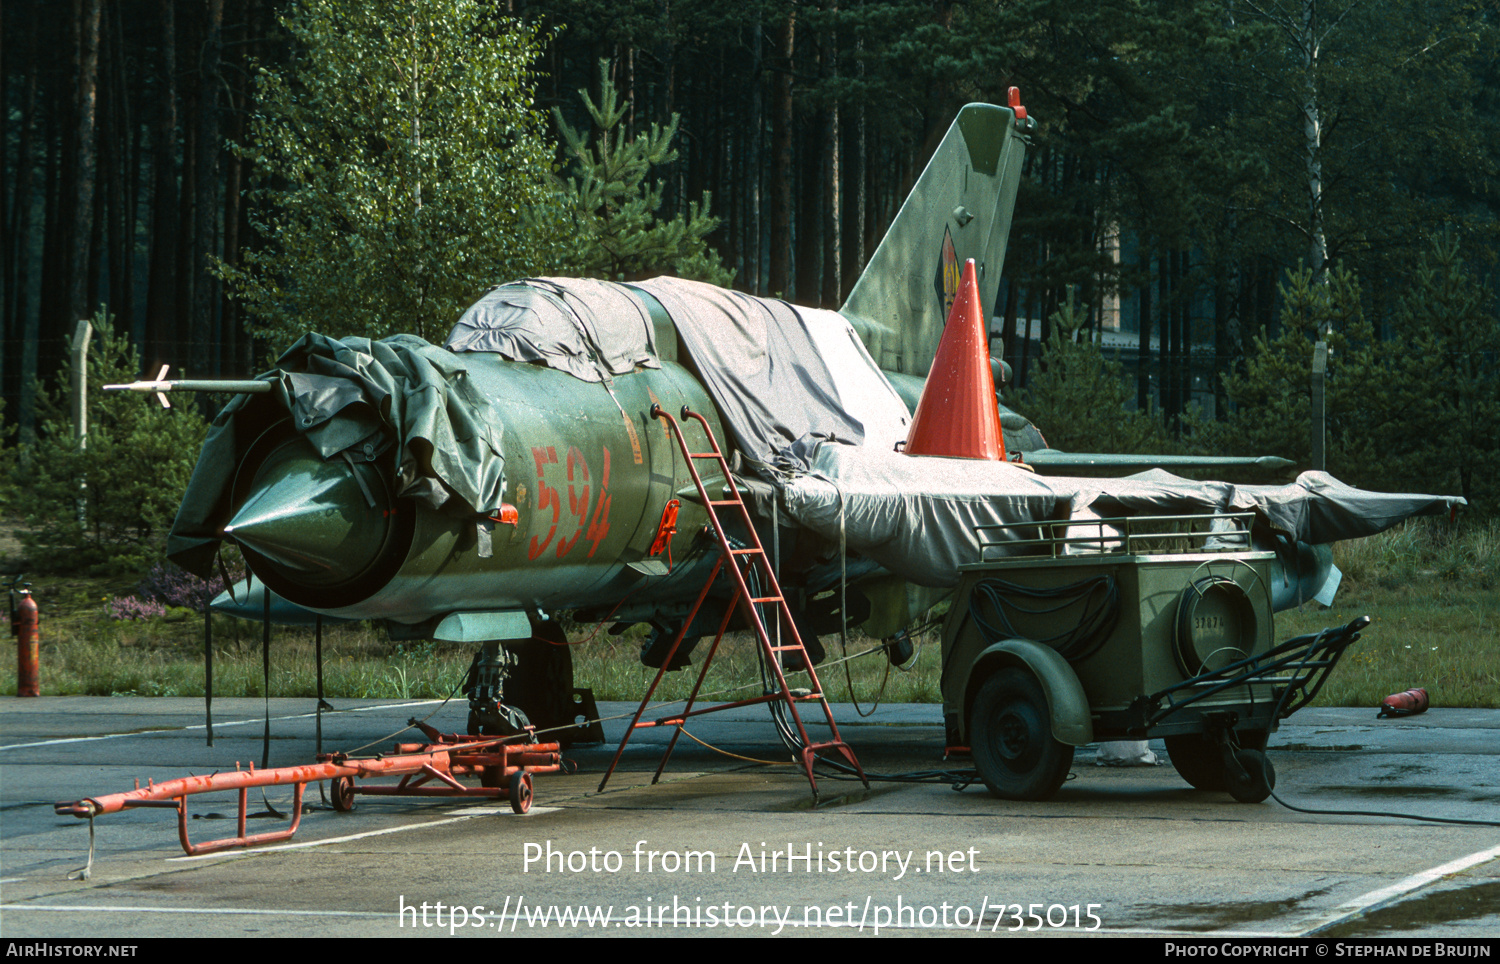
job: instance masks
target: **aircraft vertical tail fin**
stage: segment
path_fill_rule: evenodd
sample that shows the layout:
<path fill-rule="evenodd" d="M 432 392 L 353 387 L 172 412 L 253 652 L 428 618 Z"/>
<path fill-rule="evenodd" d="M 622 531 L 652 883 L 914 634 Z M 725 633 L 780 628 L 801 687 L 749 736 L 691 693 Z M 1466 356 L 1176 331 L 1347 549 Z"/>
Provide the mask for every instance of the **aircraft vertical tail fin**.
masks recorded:
<path fill-rule="evenodd" d="M 839 311 L 852 323 L 881 369 L 925 376 L 931 364 L 956 292 L 963 263 L 972 257 L 977 263 L 985 323 L 992 318 L 1021 171 L 1026 132 L 1033 126 L 1012 87 L 1010 108 L 973 103 L 962 108 Z"/>

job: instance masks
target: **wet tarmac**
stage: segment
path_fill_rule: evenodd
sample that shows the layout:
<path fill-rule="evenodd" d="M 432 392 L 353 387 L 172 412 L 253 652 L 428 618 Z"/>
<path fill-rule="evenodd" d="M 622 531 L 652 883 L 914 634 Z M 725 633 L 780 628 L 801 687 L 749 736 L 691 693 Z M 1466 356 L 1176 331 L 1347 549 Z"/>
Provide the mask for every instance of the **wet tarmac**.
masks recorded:
<path fill-rule="evenodd" d="M 254 851 L 185 858 L 171 810 L 137 810 L 98 818 L 90 879 L 68 879 L 89 857 L 89 822 L 53 814 L 52 804 L 262 759 L 265 705 L 259 700 L 216 700 L 213 747 L 206 744 L 201 702 L 186 699 L 8 698 L 0 702 L 0 929 L 5 937 L 292 936 L 626 936 L 807 935 L 1079 936 L 1500 938 L 1500 829 L 1374 815 L 1403 813 L 1460 820 L 1500 820 L 1500 711 L 1436 709 L 1420 717 L 1377 721 L 1374 710 L 1303 710 L 1270 740 L 1278 796 L 1309 813 L 1192 790 L 1170 767 L 1098 768 L 1093 747 L 1078 751 L 1070 780 L 1049 803 L 998 802 L 978 783 L 956 791 L 954 781 L 860 783 L 820 774 L 821 807 L 813 809 L 807 779 L 787 759 L 763 707 L 706 716 L 689 729 L 704 744 L 681 740 L 660 784 L 650 784 L 667 733 L 651 729 L 636 736 L 604 793 L 596 790 L 633 705 L 603 704 L 607 744 L 569 751 L 578 773 L 538 777 L 531 813 L 519 817 L 502 802 L 360 797 L 351 814 L 326 808 L 315 785 L 295 840 Z M 344 701 L 318 719 L 310 700 L 270 700 L 269 765 L 308 764 L 322 750 L 386 749 L 410 716 L 427 717 L 444 732 L 462 727 L 463 706 Z M 885 775 L 963 767 L 943 760 L 938 706 L 883 706 L 867 720 L 836 703 L 836 718 L 867 771 Z M 195 840 L 232 834 L 236 800 L 225 795 L 191 799 Z M 292 792 L 276 788 L 251 793 L 250 833 L 284 827 Z"/>

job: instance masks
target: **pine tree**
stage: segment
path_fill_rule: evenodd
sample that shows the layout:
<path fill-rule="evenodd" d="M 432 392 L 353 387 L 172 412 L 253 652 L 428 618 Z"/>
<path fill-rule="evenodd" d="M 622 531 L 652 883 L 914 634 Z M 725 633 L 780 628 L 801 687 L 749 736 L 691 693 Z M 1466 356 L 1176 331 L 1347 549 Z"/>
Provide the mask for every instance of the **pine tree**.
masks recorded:
<path fill-rule="evenodd" d="M 1479 511 L 1494 512 L 1500 492 L 1500 351 L 1500 324 L 1494 296 L 1466 267 L 1456 238 L 1440 237 L 1418 265 L 1417 282 L 1403 295 L 1391 319 L 1395 337 L 1390 345 L 1394 403 L 1386 429 L 1405 486 L 1426 485 L 1421 491 L 1460 492 Z"/>
<path fill-rule="evenodd" d="M 175 515 L 208 428 L 191 404 L 164 410 L 132 393 L 104 393 L 103 384 L 133 381 L 141 376 L 138 355 L 125 334 L 114 330 L 113 320 L 101 310 L 92 320 L 95 329 L 87 359 L 88 432 L 83 447 L 75 441 L 68 403 L 72 359 L 58 371 L 53 388 L 38 387 L 38 414 L 42 431 L 24 481 L 26 526 L 21 537 L 34 564 L 42 568 L 112 572 L 143 571 L 163 556 L 166 531 Z"/>
<path fill-rule="evenodd" d="M 1070 301 L 1052 317 L 1052 335 L 1043 350 L 1041 362 L 1015 406 L 1041 428 L 1051 446 L 1067 451 L 1134 454 L 1166 452 L 1170 446 L 1160 416 L 1134 408 L 1134 392 L 1119 361 L 1106 358 L 1099 345 L 1079 332 L 1087 319 Z"/>
<path fill-rule="evenodd" d="M 1326 391 L 1328 471 L 1347 482 L 1381 488 L 1379 430 L 1390 407 L 1386 390 L 1391 380 L 1371 324 L 1364 315 L 1358 278 L 1338 265 L 1324 274 L 1327 283 L 1320 283 L 1311 268 L 1290 272 L 1281 290 L 1280 333 L 1274 338 L 1256 337 L 1244 371 L 1224 376 L 1224 387 L 1235 408 L 1224 422 L 1194 424 L 1195 447 L 1208 454 L 1277 455 L 1307 467 L 1311 457 L 1311 378 L 1314 342 L 1321 327 L 1331 329 L 1327 339 L 1330 350 Z"/>
<path fill-rule="evenodd" d="M 637 280 L 665 273 L 726 286 L 732 281 L 733 272 L 723 267 L 716 252 L 708 247 L 705 239 L 720 223 L 710 215 L 710 194 L 705 191 L 700 202 L 690 202 L 688 211 L 669 220 L 658 219 L 664 189 L 660 180 L 647 184 L 651 170 L 668 165 L 678 157 L 671 145 L 678 128 L 678 115 L 674 114 L 665 128 L 655 124 L 629 140 L 621 123 L 629 108 L 607 76 L 608 61 L 600 62 L 601 90 L 597 104 L 583 89 L 578 92 L 597 132 L 592 144 L 566 123 L 559 111 L 553 112 L 575 172 L 563 190 L 564 206 L 570 211 L 576 236 L 563 268 L 567 273 L 618 281 Z"/>

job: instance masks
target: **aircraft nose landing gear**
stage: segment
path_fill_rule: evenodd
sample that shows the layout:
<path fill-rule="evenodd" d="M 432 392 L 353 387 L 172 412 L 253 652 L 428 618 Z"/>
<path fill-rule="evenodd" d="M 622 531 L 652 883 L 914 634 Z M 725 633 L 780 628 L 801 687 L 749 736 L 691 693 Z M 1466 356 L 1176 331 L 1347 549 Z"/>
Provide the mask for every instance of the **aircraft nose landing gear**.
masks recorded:
<path fill-rule="evenodd" d="M 531 725 L 527 715 L 518 708 L 505 705 L 500 699 L 506 665 L 506 654 L 497 642 L 492 641 L 482 645 L 471 664 L 464 688 L 469 700 L 467 731 L 470 735 L 511 736 L 521 732 Z"/>

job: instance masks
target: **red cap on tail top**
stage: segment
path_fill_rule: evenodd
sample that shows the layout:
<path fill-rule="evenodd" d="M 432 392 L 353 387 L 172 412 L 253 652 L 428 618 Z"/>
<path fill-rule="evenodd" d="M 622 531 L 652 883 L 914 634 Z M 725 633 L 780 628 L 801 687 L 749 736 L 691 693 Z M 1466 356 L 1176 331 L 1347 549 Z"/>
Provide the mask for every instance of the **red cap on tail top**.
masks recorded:
<path fill-rule="evenodd" d="M 1006 453 L 1001 429 L 974 260 L 970 259 L 964 265 L 960 284 L 904 446 L 905 454 L 1005 461 Z"/>

